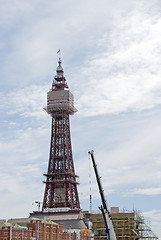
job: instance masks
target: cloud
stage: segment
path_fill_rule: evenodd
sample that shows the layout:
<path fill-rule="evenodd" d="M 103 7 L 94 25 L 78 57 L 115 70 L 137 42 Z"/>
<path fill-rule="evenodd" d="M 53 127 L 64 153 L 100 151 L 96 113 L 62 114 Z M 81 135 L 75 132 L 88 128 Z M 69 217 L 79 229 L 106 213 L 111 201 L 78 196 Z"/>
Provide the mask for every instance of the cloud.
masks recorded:
<path fill-rule="evenodd" d="M 161 210 L 157 209 L 153 209 L 153 210 L 145 212 L 144 211 L 144 215 L 145 217 L 150 216 L 148 217 L 153 218 L 153 220 L 158 221 L 160 221 L 161 217 Z"/>
<path fill-rule="evenodd" d="M 150 110 L 137 114 L 136 113 L 130 114 L 116 115 L 111 118 L 110 116 L 101 116 L 93 117 L 83 122 L 82 127 L 79 132 L 72 128 L 73 145 L 74 152 L 77 157 L 74 160 L 76 164 L 76 168 L 80 177 L 80 191 L 84 193 L 83 197 L 88 199 L 89 191 L 89 185 L 86 184 L 89 182 L 89 170 L 92 174 L 92 184 L 96 184 L 92 188 L 97 191 L 97 185 L 93 171 L 93 167 L 91 162 L 91 170 L 89 168 L 88 151 L 94 149 L 95 158 L 100 176 L 102 176 L 103 186 L 105 191 L 109 196 L 119 192 L 120 196 L 128 198 L 140 194 L 143 196 L 149 196 L 160 195 L 160 182 L 161 178 L 160 167 L 160 142 L 161 130 L 159 126 L 160 110 L 156 109 L 157 110 Z M 75 119 L 77 121 L 76 126 L 81 126 L 81 120 Z M 77 140 L 78 133 L 79 134 L 80 139 L 85 139 L 81 142 Z"/>
<path fill-rule="evenodd" d="M 0 105 L 1 109 L 1 112 L 5 110 L 5 114 L 10 115 L 15 115 L 19 116 L 23 118 L 33 118 L 41 120 L 44 118 L 45 114 L 47 115 L 43 109 L 43 105 L 45 108 L 46 102 L 46 93 L 49 89 L 49 86 L 45 85 L 31 85 L 31 86 L 20 89 L 22 88 L 12 90 L 7 93 L 1 93 L 1 100 L 2 100 Z"/>
<path fill-rule="evenodd" d="M 159 188 L 153 188 L 139 189 L 134 189 L 132 193 L 133 194 L 147 195 L 151 195 L 149 196 L 154 195 L 161 195 L 161 187 Z"/>
<path fill-rule="evenodd" d="M 127 205 L 135 200 L 138 207 L 145 210 L 147 201 L 160 198 L 160 167 L 161 163 L 160 140 L 161 133 L 160 124 L 161 82 L 160 57 L 161 27 L 160 6 L 158 1 L 148 2 L 144 0 L 129 1 L 125 0 L 102 0 L 99 4 L 97 0 L 74 2 L 73 0 L 67 1 L 54 1 L 49 0 L 47 4 L 42 1 L 15 1 L 5 0 L 2 5 L 0 17 L 2 38 L 0 44 L 2 60 L 1 69 L 1 104 L 0 146 L 1 172 L 2 179 L 0 190 L 3 195 L 1 217 L 16 217 L 23 216 L 31 211 L 31 203 L 37 200 L 41 201 L 43 194 L 42 173 L 46 171 L 48 158 L 50 135 L 50 118 L 43 109 L 46 104 L 46 92 L 50 89 L 57 64 L 56 52 L 60 47 L 62 56 L 64 69 L 68 84 L 74 94 L 76 106 L 78 113 L 71 118 L 71 129 L 74 158 L 77 173 L 80 177 L 80 185 L 79 190 L 83 208 L 87 206 L 83 201 L 87 201 L 89 194 L 89 184 L 88 151 L 94 148 L 96 158 L 104 189 L 112 203 Z M 98 199 L 98 191 L 94 174 L 91 173 L 92 188 L 94 192 L 93 199 Z M 154 202 L 149 201 L 149 209 L 153 209 Z"/>
<path fill-rule="evenodd" d="M 44 186 L 42 182 L 43 180 L 43 175 L 47 168 L 48 157 L 49 141 L 50 136 L 49 129 L 42 127 L 37 127 L 39 128 L 19 129 L 20 130 L 13 129 L 10 132 L 10 137 L 2 138 L 1 136 L 0 143 L 0 170 L 1 174 L 0 191 L 2 197 L 1 201 L 4 211 L 1 208 L 1 218 L 21 217 L 28 216 L 30 212 L 34 206 L 32 208 L 32 204 L 37 198 L 40 202 L 43 196 Z"/>
<path fill-rule="evenodd" d="M 80 114 L 88 116 L 108 113 L 109 114 L 131 111 L 140 111 L 146 109 L 150 109 L 160 104 L 161 102 L 161 97 L 159 93 L 161 88 L 161 84 L 160 77 L 161 73 L 160 68 L 160 53 L 161 49 L 160 46 L 161 36 L 160 32 L 161 26 L 161 19 L 159 14 L 152 15 L 148 12 L 144 12 L 135 9 L 134 11 L 124 17 L 123 21 L 118 25 L 111 32 L 104 33 L 99 43 L 100 53 L 98 53 L 86 62 L 86 66 L 81 68 L 81 78 L 84 74 L 84 87 L 81 88 L 78 97 L 78 109 L 80 109 Z"/>
<path fill-rule="evenodd" d="M 152 229 L 157 236 L 159 237 L 161 232 L 160 233 L 161 218 L 161 213 L 160 209 L 156 209 L 154 208 L 153 210 L 145 212 L 143 212 L 143 214 L 148 221 L 150 220 L 150 225 L 152 228 Z"/>
<path fill-rule="evenodd" d="M 49 74 L 53 74 L 52 70 L 56 63 L 53 56 L 60 47 L 62 50 L 62 55 L 66 60 L 66 64 L 69 68 L 77 63 L 77 65 L 85 63 L 85 59 L 92 57 L 92 59 L 101 56 L 96 56 L 96 52 L 100 52 L 102 57 L 103 52 L 108 54 L 107 47 L 111 42 L 115 40 L 115 36 L 110 39 L 107 36 L 111 36 L 118 31 L 121 35 L 121 31 L 122 27 L 116 29 L 117 24 L 121 22 L 125 24 L 127 20 L 125 12 L 128 11 L 129 15 L 134 7 L 138 8 L 138 11 L 141 11 L 140 1 L 130 2 L 123 0 L 121 1 L 115 0 L 115 4 L 110 1 L 102 1 L 99 5 L 97 1 L 91 1 L 87 2 L 83 1 L 76 3 L 73 1 L 54 1 L 56 2 L 49 1 L 47 5 L 38 1 L 21 1 L 21 3 L 15 0 L 13 4 L 8 0 L 4 2 L 1 12 L 2 34 L 3 58 L 3 68 L 1 73 L 6 82 L 2 85 L 10 84 L 11 87 L 19 86 L 23 87 L 34 82 L 37 83 L 45 81 L 45 77 Z M 58 16 L 62 10 L 63 12 L 63 18 Z M 115 49 L 116 46 L 111 46 L 111 49 Z M 149 2 L 150 8 L 152 9 L 151 5 Z M 120 41 L 123 36 L 120 36 Z M 119 46 L 117 44 L 117 51 Z"/>

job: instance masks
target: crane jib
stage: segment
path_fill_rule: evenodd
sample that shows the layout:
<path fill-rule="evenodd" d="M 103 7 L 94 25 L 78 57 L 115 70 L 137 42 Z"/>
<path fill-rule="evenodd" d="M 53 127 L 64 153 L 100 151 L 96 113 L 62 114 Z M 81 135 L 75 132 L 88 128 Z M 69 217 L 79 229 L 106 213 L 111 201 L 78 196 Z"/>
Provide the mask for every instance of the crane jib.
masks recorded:
<path fill-rule="evenodd" d="M 93 150 L 88 152 L 91 156 L 92 161 L 96 178 L 98 185 L 99 190 L 102 202 L 102 205 L 104 205 L 98 208 L 101 210 L 103 217 L 106 229 L 106 232 L 108 236 L 108 240 L 117 240 L 116 237 L 116 236 L 113 225 L 110 212 L 108 210 L 105 198 L 103 189 L 101 183 L 97 168 L 97 166 L 95 162 L 93 151 L 94 152 Z"/>

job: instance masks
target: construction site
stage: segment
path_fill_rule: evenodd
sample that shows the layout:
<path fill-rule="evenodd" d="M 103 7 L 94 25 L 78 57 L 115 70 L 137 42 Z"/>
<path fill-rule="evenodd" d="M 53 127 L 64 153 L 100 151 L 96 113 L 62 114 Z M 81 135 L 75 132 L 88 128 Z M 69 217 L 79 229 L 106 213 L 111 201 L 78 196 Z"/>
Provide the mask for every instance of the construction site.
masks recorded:
<path fill-rule="evenodd" d="M 151 228 L 144 218 L 141 214 L 141 213 L 135 211 L 129 212 L 119 211 L 119 207 L 111 207 L 111 212 L 110 210 L 113 225 L 116 236 L 116 239 L 129 239 L 127 240 L 134 239 L 158 239 L 156 235 L 152 232 Z M 97 213 L 99 214 L 92 214 L 92 219 L 94 238 L 95 240 L 100 239 L 106 239 L 107 237 L 106 230 L 103 217 L 101 213 Z"/>
<path fill-rule="evenodd" d="M 106 201 L 96 162 L 94 156 L 94 150 L 88 152 L 92 161 L 96 179 L 96 183 L 98 187 L 102 204 L 100 211 L 95 213 L 81 210 L 77 187 L 78 183 L 77 179 L 78 177 L 75 173 L 70 132 L 70 123 L 69 116 L 74 114 L 77 110 L 74 106 L 74 98 L 68 87 L 66 80 L 64 76 L 64 72 L 61 63 L 61 59 L 59 55 L 58 65 L 51 89 L 47 94 L 47 105 L 45 108 L 46 112 L 51 116 L 52 121 L 50 147 L 48 167 L 47 173 L 44 174 L 46 180 L 44 181 L 45 189 L 42 206 L 41 209 L 41 203 L 37 201 L 38 210 L 31 213 L 28 218 L 18 219 L 0 220 L 0 240 L 56 240 L 54 239 L 62 240 L 66 239 L 73 240 L 83 240 L 92 239 L 99 240 L 103 239 L 114 240 L 128 240 L 151 239 L 159 239 L 152 231 L 150 227 L 140 213 L 135 211 L 128 212 L 119 210 L 119 207 L 112 207 L 109 211 Z"/>

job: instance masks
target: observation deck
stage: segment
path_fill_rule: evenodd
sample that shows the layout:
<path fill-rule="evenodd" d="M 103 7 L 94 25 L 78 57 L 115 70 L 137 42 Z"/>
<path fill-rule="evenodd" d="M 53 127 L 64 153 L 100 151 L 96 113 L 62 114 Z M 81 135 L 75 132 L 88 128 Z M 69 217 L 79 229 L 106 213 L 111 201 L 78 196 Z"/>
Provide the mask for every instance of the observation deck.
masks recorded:
<path fill-rule="evenodd" d="M 67 112 L 69 114 L 74 114 L 77 110 L 74 106 L 74 98 L 72 93 L 67 89 L 62 90 L 54 91 L 52 90 L 47 93 L 47 106 L 45 110 L 47 111 L 47 113 L 52 115 L 53 113 L 63 111 Z"/>
<path fill-rule="evenodd" d="M 61 60 L 60 57 L 58 62 L 59 64 L 56 71 L 57 73 L 53 81 L 52 88 L 47 94 L 47 107 L 44 109 L 46 110 L 48 114 L 52 115 L 57 112 L 65 112 L 69 114 L 74 114 L 77 110 L 74 106 L 74 97 L 70 90 L 69 89 L 65 78 L 63 75 L 64 72 L 62 67 L 61 64 Z"/>

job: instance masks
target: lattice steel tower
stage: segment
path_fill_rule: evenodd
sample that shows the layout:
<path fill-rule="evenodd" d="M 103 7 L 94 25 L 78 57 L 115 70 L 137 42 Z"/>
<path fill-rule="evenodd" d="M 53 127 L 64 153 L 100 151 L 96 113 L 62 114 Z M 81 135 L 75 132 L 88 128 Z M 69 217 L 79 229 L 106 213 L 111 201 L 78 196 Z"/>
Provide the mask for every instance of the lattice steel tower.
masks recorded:
<path fill-rule="evenodd" d="M 61 208 L 80 209 L 79 199 L 78 195 L 76 178 L 78 177 L 75 173 L 73 162 L 71 142 L 70 131 L 70 126 L 69 115 L 73 114 L 77 111 L 74 107 L 74 100 L 73 95 L 70 91 L 67 84 L 65 77 L 63 75 L 64 71 L 61 65 L 61 58 L 59 58 L 58 64 L 59 64 L 56 71 L 57 73 L 53 81 L 52 88 L 47 94 L 47 106 L 46 110 L 48 114 L 50 114 L 52 118 L 51 139 L 49 159 L 48 168 L 47 174 L 43 174 L 46 176 L 44 197 L 42 209 L 43 211 L 47 209 L 57 208 Z"/>

